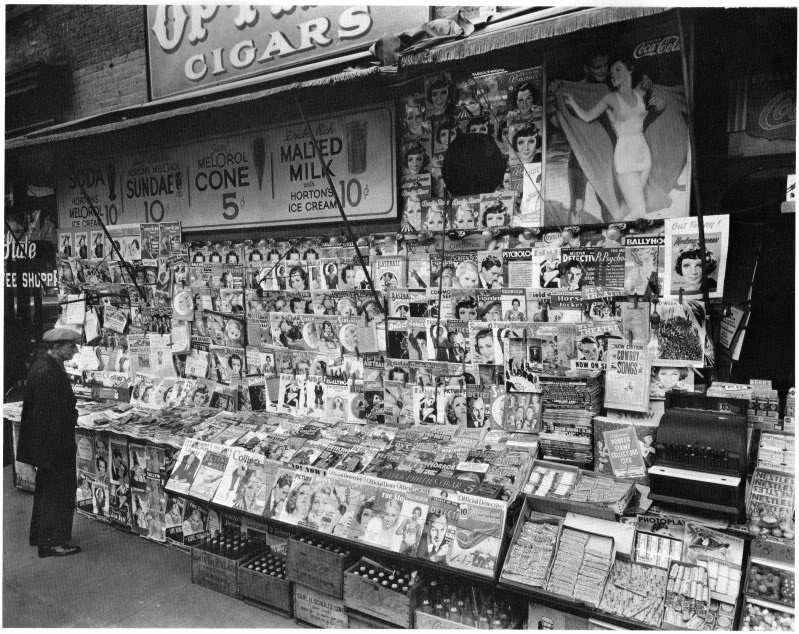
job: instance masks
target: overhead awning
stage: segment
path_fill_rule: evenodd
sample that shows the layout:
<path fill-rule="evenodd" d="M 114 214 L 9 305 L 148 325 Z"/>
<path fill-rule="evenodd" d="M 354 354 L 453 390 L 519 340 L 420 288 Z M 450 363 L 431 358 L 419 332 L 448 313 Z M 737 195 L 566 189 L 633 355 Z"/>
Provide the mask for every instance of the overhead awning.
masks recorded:
<path fill-rule="evenodd" d="M 406 70 L 418 67 L 455 61 L 484 54 L 501 49 L 565 35 L 611 24 L 650 16 L 670 11 L 670 7 L 602 7 L 586 9 L 566 9 L 544 10 L 530 13 L 510 21 L 493 24 L 489 21 L 485 27 L 462 39 L 415 52 L 407 53 L 402 57 L 400 68 Z"/>
<path fill-rule="evenodd" d="M 367 85 L 382 85 L 381 77 L 394 77 L 396 73 L 374 66 L 364 69 L 350 70 L 327 76 L 300 82 L 295 82 L 257 91 L 232 96 L 212 99 L 174 108 L 174 103 L 156 102 L 126 108 L 80 120 L 49 127 L 21 137 L 7 140 L 5 145 L 6 151 L 37 146 L 119 131 L 155 122 L 229 106 L 252 102 L 293 91 L 300 92 L 343 84 L 347 84 L 351 89 L 363 88 Z"/>

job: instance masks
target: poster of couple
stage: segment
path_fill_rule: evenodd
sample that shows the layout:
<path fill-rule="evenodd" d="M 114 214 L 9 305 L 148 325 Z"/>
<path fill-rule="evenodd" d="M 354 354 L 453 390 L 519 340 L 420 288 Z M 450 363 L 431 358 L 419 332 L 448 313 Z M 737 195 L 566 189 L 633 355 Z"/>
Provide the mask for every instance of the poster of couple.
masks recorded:
<path fill-rule="evenodd" d="M 657 26 L 634 30 L 626 25 L 602 40 L 558 50 L 549 57 L 547 69 L 547 107 L 548 143 L 546 160 L 545 225 L 580 224 L 629 221 L 641 218 L 659 219 L 686 216 L 689 212 L 691 166 L 688 124 L 688 106 L 683 86 L 680 41 L 674 26 Z"/>

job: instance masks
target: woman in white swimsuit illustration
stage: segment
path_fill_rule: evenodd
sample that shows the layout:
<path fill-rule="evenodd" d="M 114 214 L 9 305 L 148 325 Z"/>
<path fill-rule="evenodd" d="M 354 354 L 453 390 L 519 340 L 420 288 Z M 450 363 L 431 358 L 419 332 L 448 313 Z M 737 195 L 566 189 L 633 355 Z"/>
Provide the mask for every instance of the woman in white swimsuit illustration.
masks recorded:
<path fill-rule="evenodd" d="M 650 97 L 649 104 L 645 102 L 645 92 L 639 88 L 632 88 L 633 65 L 628 59 L 619 58 L 611 64 L 610 79 L 613 91 L 604 96 L 591 108 L 587 111 L 579 106 L 571 94 L 564 94 L 564 101 L 583 122 L 590 123 L 605 112 L 617 135 L 613 162 L 615 176 L 625 202 L 628 208 L 626 218 L 642 218 L 646 212 L 644 189 L 648 180 L 651 168 L 651 154 L 643 132 L 644 121 L 648 113 L 647 107 L 653 105 L 654 98 Z"/>

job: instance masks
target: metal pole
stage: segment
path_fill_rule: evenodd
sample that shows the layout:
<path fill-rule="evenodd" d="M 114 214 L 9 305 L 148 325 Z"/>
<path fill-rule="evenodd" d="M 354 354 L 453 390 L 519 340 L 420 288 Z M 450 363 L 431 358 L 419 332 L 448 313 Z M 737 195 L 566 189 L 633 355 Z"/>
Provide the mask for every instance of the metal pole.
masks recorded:
<path fill-rule="evenodd" d="M 363 257 L 358 246 L 357 241 L 335 187 L 327 165 L 322 158 L 321 151 L 317 140 L 309 121 L 305 115 L 295 91 L 295 102 L 314 146 L 315 154 L 322 168 L 342 219 L 346 230 L 352 241 L 360 264 L 365 274 L 370 289 L 376 302 L 378 307 L 383 314 L 387 316 L 387 310 L 384 309 L 381 299 L 375 288 L 369 271 L 365 264 Z"/>

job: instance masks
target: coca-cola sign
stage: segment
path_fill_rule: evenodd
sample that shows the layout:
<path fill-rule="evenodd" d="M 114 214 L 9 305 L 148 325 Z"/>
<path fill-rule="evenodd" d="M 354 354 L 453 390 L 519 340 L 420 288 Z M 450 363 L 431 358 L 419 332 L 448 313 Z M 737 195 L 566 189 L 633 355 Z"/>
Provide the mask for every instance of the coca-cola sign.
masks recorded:
<path fill-rule="evenodd" d="M 746 133 L 750 136 L 772 140 L 781 139 L 795 142 L 796 128 L 796 76 L 794 72 L 767 71 L 753 74 L 748 78 L 746 90 Z"/>
<path fill-rule="evenodd" d="M 759 116 L 758 122 L 760 127 L 766 131 L 771 131 L 788 126 L 796 125 L 796 117 L 795 91 L 788 90 L 778 94 L 766 104 Z"/>
<path fill-rule="evenodd" d="M 676 35 L 670 35 L 662 38 L 647 40 L 640 43 L 635 47 L 633 54 L 634 59 L 640 59 L 646 57 L 672 53 L 680 51 L 680 38 Z"/>

